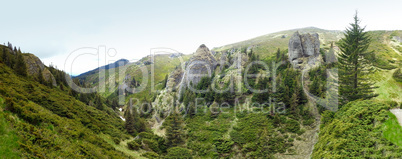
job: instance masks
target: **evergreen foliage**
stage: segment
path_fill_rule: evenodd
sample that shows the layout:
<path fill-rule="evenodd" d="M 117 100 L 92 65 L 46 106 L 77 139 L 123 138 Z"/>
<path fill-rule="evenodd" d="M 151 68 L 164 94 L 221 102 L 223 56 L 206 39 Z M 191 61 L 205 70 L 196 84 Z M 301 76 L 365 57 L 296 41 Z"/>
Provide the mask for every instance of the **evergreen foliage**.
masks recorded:
<path fill-rule="evenodd" d="M 167 123 L 166 134 L 166 142 L 169 147 L 173 147 L 181 145 L 184 141 L 183 136 L 183 131 L 182 124 L 183 122 L 179 114 L 175 112 L 174 112 L 167 118 L 165 122 L 169 122 Z"/>
<path fill-rule="evenodd" d="M 338 57 L 339 65 L 339 74 L 340 92 L 341 100 L 342 104 L 359 99 L 369 99 L 376 96 L 378 96 L 372 92 L 374 87 L 372 82 L 366 76 L 371 73 L 373 69 L 371 62 L 368 58 L 372 53 L 367 51 L 371 40 L 364 27 L 363 29 L 359 24 L 360 20 L 358 19 L 357 14 L 354 17 L 354 22 L 350 24 L 351 26 L 347 28 L 344 35 L 345 37 L 339 41 L 339 47 L 341 51 Z"/>
<path fill-rule="evenodd" d="M 389 109 L 393 107 L 391 103 L 383 102 L 379 102 L 372 100 L 366 100 L 362 101 L 358 101 L 350 102 L 342 107 L 335 115 L 326 111 L 321 120 L 325 122 L 321 127 L 319 139 L 317 143 L 314 147 L 313 158 L 402 158 L 402 148 L 392 143 L 398 138 L 395 138 L 388 140 L 382 135 L 389 130 L 385 129 L 384 124 L 390 116 L 389 115 Z M 389 131 L 396 131 L 395 129 Z"/>

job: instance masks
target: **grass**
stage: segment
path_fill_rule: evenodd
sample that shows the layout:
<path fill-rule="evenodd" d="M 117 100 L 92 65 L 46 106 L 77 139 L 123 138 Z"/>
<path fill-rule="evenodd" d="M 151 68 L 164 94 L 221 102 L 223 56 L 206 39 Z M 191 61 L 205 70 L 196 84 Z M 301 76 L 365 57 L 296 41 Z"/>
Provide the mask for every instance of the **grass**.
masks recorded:
<path fill-rule="evenodd" d="M 4 107 L 3 100 L 4 99 L 0 98 L 0 106 L 1 104 L 0 113 L 0 158 L 5 158 L 9 159 L 20 158 L 20 156 L 18 150 L 19 145 L 18 143 L 19 139 L 15 132 L 15 130 L 11 128 L 9 124 L 6 120 L 5 116 L 6 116 L 5 112 L 3 112 L 2 108 Z"/>
<path fill-rule="evenodd" d="M 98 135 L 98 136 L 114 147 L 116 150 L 120 151 L 129 156 L 131 156 L 137 159 L 146 159 L 146 158 L 141 156 L 142 152 L 136 151 L 131 150 L 127 148 L 127 143 L 133 140 L 133 138 L 128 139 L 120 142 L 119 144 L 115 144 L 113 141 L 111 136 L 106 134 L 102 134 L 104 133 Z"/>
<path fill-rule="evenodd" d="M 375 86 L 379 87 L 375 89 L 375 93 L 379 94 L 379 96 L 375 98 L 378 100 L 385 101 L 387 101 L 392 100 L 397 102 L 400 103 L 402 102 L 402 84 L 397 82 L 392 76 L 396 69 L 392 70 L 380 70 L 376 72 L 370 76 L 370 79 L 372 79 L 376 82 Z"/>
<path fill-rule="evenodd" d="M 385 138 L 393 143 L 398 146 L 402 147 L 402 128 L 399 124 L 395 115 L 390 112 L 388 114 L 389 118 L 387 119 L 383 125 L 383 134 L 384 138 Z"/>

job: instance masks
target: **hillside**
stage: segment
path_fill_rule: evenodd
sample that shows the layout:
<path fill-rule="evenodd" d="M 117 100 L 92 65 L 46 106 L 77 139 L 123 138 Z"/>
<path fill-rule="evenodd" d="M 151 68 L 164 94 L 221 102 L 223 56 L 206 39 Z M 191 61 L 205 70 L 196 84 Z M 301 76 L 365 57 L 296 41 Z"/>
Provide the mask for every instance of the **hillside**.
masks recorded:
<path fill-rule="evenodd" d="M 369 158 L 402 158 L 402 150 L 401 145 L 402 139 L 398 133 L 392 136 L 393 132 L 402 132 L 402 127 L 397 122 L 395 117 L 389 111 L 392 107 L 396 107 L 397 103 L 388 103 L 373 101 L 356 101 L 345 105 L 340 111 L 335 114 L 331 112 L 327 112 L 323 115 L 319 141 L 315 146 L 313 158 L 352 158 L 356 157 Z"/>
<path fill-rule="evenodd" d="M 63 71 L 58 71 L 51 67 L 46 67 L 38 60 L 34 60 L 35 65 L 31 65 L 27 64 L 27 71 L 37 69 L 38 71 L 23 75 L 19 74 L 17 65 L 20 64 L 12 59 L 20 54 L 31 59 L 39 59 L 32 54 L 22 54 L 18 51 L 12 51 L 7 47 L 1 45 L 0 72 L 0 141 L 0 158 L 111 158 L 129 158 L 129 155 L 117 150 L 105 140 L 103 136 L 118 138 L 121 140 L 128 139 L 129 136 L 124 129 L 124 123 L 114 111 L 108 106 L 106 102 L 98 103 L 104 106 L 104 109 L 99 109 L 92 105 L 88 105 L 78 100 L 74 95 L 75 93 L 60 81 L 60 75 Z M 55 76 L 54 82 L 58 81 L 56 86 L 44 79 L 46 74 L 41 74 L 45 68 L 51 77 Z M 13 69 L 7 65 L 16 64 Z"/>

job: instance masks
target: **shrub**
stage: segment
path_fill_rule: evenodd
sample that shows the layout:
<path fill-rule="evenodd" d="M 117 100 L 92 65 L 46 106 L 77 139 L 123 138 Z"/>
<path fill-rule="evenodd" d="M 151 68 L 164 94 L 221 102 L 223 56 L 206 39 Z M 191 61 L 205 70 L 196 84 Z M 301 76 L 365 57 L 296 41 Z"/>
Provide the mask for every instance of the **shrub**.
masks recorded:
<path fill-rule="evenodd" d="M 314 123 L 314 119 L 307 119 L 309 120 L 305 120 L 303 121 L 303 125 L 308 126 Z"/>
<path fill-rule="evenodd" d="M 153 139 L 155 135 L 147 132 L 142 132 L 137 135 L 141 138 L 148 139 Z"/>
<path fill-rule="evenodd" d="M 128 148 L 131 150 L 139 150 L 140 146 L 137 142 L 133 141 L 131 141 L 127 143 Z"/>
<path fill-rule="evenodd" d="M 159 146 L 157 142 L 155 140 L 149 139 L 143 139 L 142 141 L 144 145 L 150 149 L 151 150 L 155 152 L 160 152 Z"/>
<path fill-rule="evenodd" d="M 286 128 L 289 132 L 291 132 L 295 133 L 299 131 L 300 130 L 300 126 L 298 122 L 296 120 L 292 119 L 288 119 L 287 121 Z"/>
<path fill-rule="evenodd" d="M 174 147 L 172 148 L 171 148 L 167 150 L 168 152 L 166 156 L 164 157 L 167 159 L 190 159 L 194 158 L 192 156 L 192 151 L 188 149 L 179 147 Z"/>
<path fill-rule="evenodd" d="M 140 156 L 142 156 L 150 159 L 155 159 L 159 158 L 159 155 L 156 153 L 151 151 L 147 151 L 149 152 L 146 152 Z"/>
<path fill-rule="evenodd" d="M 393 78 L 398 82 L 402 82 L 402 73 L 400 68 L 393 73 Z"/>
<path fill-rule="evenodd" d="M 215 140 L 214 146 L 215 145 L 219 153 L 226 153 L 230 152 L 231 149 L 233 144 L 235 143 L 232 141 L 221 139 L 217 139 L 219 140 Z"/>
<path fill-rule="evenodd" d="M 118 145 L 119 143 L 120 145 L 120 139 L 116 137 L 113 137 L 113 142 Z"/>

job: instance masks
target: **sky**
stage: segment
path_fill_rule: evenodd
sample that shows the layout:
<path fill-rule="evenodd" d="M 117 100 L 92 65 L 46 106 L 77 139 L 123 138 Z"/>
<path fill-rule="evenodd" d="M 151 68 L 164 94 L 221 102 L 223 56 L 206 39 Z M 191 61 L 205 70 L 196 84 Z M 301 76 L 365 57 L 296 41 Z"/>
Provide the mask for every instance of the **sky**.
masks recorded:
<path fill-rule="evenodd" d="M 52 64 L 70 74 L 75 75 L 82 73 L 122 58 L 134 61 L 150 54 L 152 48 L 170 48 L 186 54 L 193 53 L 202 43 L 211 48 L 245 40 L 270 33 L 286 30 L 314 26 L 322 29 L 333 30 L 344 30 L 353 19 L 356 9 L 364 27 L 368 30 L 402 30 L 402 1 L 398 0 L 340 0 L 336 1 L 316 0 L 274 0 L 252 0 L 248 1 L 230 0 L 201 0 L 192 2 L 187 0 L 158 1 L 154 0 L 128 1 L 84 1 L 80 0 L 58 1 L 43 0 L 31 1 L 24 1 L 15 0 L 3 2 L 0 11 L 1 18 L 0 37 L 0 44 L 10 42 L 15 46 L 20 47 L 22 51 L 32 53 L 39 57 L 47 65 Z M 100 48 L 108 52 L 106 60 L 100 60 L 99 56 L 87 54 L 75 58 L 73 62 L 68 57 L 72 52 L 74 56 L 84 48 Z M 66 61 L 72 64 L 65 68 Z M 109 53 L 109 48 L 114 53 Z"/>

